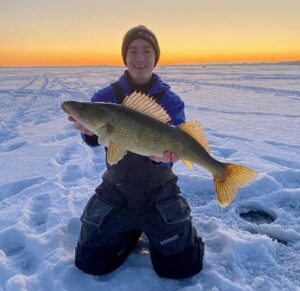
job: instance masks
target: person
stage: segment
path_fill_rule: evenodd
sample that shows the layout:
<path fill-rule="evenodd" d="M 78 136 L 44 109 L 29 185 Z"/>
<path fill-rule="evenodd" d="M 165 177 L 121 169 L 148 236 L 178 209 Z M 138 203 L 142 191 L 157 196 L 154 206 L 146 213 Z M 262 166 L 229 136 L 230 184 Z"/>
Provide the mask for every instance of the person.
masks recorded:
<path fill-rule="evenodd" d="M 75 265 L 84 272 L 95 275 L 103 275 L 118 269 L 133 250 L 143 231 L 148 238 L 151 260 L 155 271 L 159 276 L 176 279 L 191 277 L 202 270 L 204 250 L 204 244 L 192 223 L 190 206 L 180 194 L 180 189 L 177 184 L 177 177 L 172 170 L 172 166 L 178 159 L 176 153 L 166 152 L 163 158 L 153 156 L 147 157 L 128 152 L 126 156 L 115 165 L 111 166 L 107 163 L 107 168 L 102 178 L 102 182 L 96 189 L 94 194 L 89 200 L 81 217 L 82 225 L 75 253 Z M 100 90 L 91 98 L 92 102 L 108 102 L 121 104 L 124 97 L 135 91 L 145 93 L 151 96 L 167 111 L 171 118 L 172 125 L 176 126 L 185 121 L 184 103 L 162 80 L 159 75 L 153 72 L 160 57 L 160 50 L 157 38 L 153 32 L 145 26 L 140 25 L 130 29 L 124 36 L 122 46 L 122 57 L 127 69 L 119 80 Z M 80 132 L 85 143 L 90 146 L 99 146 L 97 136 L 75 120 L 69 115 L 70 120 Z"/>

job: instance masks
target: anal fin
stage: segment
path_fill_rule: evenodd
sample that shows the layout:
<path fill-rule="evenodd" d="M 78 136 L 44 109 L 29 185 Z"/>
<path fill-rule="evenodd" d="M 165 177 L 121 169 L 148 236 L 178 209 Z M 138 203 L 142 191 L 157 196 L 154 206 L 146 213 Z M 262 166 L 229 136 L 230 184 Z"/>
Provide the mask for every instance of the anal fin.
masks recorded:
<path fill-rule="evenodd" d="M 117 144 L 110 142 L 108 146 L 107 157 L 107 161 L 109 165 L 113 165 L 118 163 L 127 153 L 127 150 Z"/>

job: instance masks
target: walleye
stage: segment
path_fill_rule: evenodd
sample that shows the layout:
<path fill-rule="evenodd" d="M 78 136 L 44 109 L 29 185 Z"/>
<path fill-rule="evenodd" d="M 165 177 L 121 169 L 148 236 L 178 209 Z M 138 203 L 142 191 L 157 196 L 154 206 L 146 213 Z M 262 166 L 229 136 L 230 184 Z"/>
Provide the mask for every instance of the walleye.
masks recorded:
<path fill-rule="evenodd" d="M 117 104 L 97 102 L 98 103 L 69 101 L 63 102 L 62 109 L 76 120 L 98 136 L 98 142 L 108 147 L 107 154 L 107 161 L 111 166 L 117 163 L 126 155 L 127 150 L 143 156 L 155 156 L 162 157 L 165 151 L 175 152 L 180 160 L 188 167 L 192 168 L 193 163 L 203 166 L 212 174 L 216 193 L 219 205 L 225 207 L 229 205 L 235 197 L 237 188 L 245 185 L 255 178 L 256 172 L 248 167 L 220 162 L 213 158 L 209 153 L 209 147 L 200 124 L 194 120 L 183 123 L 177 127 L 169 125 L 170 118 L 167 112 L 149 96 L 141 93 L 134 92 L 134 93 L 126 97 L 121 105 Z"/>

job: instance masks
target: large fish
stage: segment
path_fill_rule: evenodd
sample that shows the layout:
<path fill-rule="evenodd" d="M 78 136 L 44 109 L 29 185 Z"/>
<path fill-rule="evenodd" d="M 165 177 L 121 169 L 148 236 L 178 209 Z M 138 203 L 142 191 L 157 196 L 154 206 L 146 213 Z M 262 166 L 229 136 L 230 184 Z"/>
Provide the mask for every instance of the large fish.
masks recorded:
<path fill-rule="evenodd" d="M 212 174 L 219 205 L 223 207 L 228 206 L 235 197 L 236 193 L 238 187 L 248 184 L 256 175 L 255 171 L 243 166 L 220 162 L 213 158 L 209 153 L 209 147 L 200 124 L 196 121 L 190 121 L 183 123 L 177 127 L 169 125 L 170 117 L 164 109 L 149 96 L 136 92 L 125 98 L 122 104 L 81 102 L 71 101 L 67 101 L 62 104 L 62 109 L 76 120 L 98 136 L 99 143 L 108 146 L 107 156 L 107 160 L 110 165 L 118 163 L 126 154 L 127 150 L 143 156 L 154 156 L 163 157 L 165 151 L 175 152 L 181 161 L 190 168 L 195 163 L 204 167 Z"/>

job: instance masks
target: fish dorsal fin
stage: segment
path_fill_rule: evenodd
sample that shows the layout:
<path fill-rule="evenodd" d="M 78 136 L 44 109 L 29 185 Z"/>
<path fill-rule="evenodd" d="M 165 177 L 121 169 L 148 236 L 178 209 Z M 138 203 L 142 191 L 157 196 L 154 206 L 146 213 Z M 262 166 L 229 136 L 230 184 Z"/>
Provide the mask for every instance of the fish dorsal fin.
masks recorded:
<path fill-rule="evenodd" d="M 127 153 L 127 150 L 117 144 L 110 142 L 108 146 L 107 155 L 107 161 L 109 165 L 113 165 L 118 163 Z"/>
<path fill-rule="evenodd" d="M 199 122 L 195 120 L 191 120 L 181 124 L 178 127 L 183 131 L 189 135 L 193 138 L 209 153 L 210 153 L 210 148 L 206 139 L 205 134 L 203 128 Z"/>
<path fill-rule="evenodd" d="M 155 101 L 151 96 L 139 92 L 135 92 L 130 95 L 125 97 L 124 102 L 123 100 L 122 105 L 126 107 L 139 112 L 143 114 L 151 117 L 160 121 L 164 123 L 168 123 L 172 120 L 171 119 L 169 115 L 164 108 Z"/>

